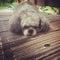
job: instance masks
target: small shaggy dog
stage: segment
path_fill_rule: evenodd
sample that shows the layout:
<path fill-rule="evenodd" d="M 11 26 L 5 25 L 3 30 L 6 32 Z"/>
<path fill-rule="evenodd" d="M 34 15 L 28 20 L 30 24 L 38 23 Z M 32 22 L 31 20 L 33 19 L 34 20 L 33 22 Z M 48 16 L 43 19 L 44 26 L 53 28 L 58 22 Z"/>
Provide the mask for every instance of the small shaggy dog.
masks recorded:
<path fill-rule="evenodd" d="M 29 2 L 23 2 L 17 6 L 13 14 L 13 15 L 9 21 L 9 30 L 14 33 L 18 34 L 22 34 L 26 36 L 33 36 L 37 34 L 38 33 L 39 33 L 43 32 L 48 31 L 49 27 L 48 22 L 45 20 L 47 20 L 43 14 L 41 13 L 43 12 L 39 12 L 37 7 L 31 3 Z"/>

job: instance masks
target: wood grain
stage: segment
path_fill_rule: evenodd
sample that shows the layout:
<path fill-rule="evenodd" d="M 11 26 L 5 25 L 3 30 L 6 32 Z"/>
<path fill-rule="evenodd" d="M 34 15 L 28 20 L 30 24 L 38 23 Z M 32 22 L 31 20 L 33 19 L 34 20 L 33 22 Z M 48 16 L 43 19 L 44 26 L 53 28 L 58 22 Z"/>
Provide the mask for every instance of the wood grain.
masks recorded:
<path fill-rule="evenodd" d="M 7 60 L 60 60 L 60 16 L 58 15 L 53 15 L 45 16 L 49 19 L 49 23 L 51 28 L 47 33 L 36 34 L 38 35 L 32 37 L 28 37 L 20 35 L 15 35 L 12 33 L 8 31 L 8 23 L 10 15 L 9 14 L 8 20 L 5 16 L 6 20 L 1 18 L 0 21 L 0 60 L 4 60 L 2 59 Z M 3 52 L 5 53 L 2 53 Z"/>

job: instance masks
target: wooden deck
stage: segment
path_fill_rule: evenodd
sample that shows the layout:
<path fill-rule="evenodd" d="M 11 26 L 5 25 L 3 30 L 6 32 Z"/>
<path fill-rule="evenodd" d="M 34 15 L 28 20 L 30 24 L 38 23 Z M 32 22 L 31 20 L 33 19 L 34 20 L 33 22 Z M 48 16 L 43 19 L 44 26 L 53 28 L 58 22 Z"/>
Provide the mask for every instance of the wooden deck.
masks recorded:
<path fill-rule="evenodd" d="M 50 22 L 51 30 L 49 32 L 41 34 L 35 35 L 37 36 L 29 37 L 17 35 L 15 35 L 8 31 L 8 21 L 11 15 L 7 14 L 9 15 L 3 15 L 5 16 L 1 15 L 0 16 L 0 60 L 60 60 L 60 16 L 57 16 L 53 18 L 55 19 L 51 19 Z"/>

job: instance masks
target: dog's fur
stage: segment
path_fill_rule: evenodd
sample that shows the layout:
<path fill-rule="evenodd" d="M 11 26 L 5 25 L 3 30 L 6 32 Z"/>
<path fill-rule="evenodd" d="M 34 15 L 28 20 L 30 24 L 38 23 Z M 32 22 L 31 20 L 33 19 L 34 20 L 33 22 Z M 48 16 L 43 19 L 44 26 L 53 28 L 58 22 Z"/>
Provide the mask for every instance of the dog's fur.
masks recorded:
<path fill-rule="evenodd" d="M 48 31 L 49 26 L 47 21 L 45 20 L 47 20 L 46 17 L 41 13 L 43 12 L 39 12 L 36 6 L 29 2 L 25 2 L 21 3 L 16 7 L 14 12 L 13 15 L 9 21 L 9 30 L 17 34 L 30 35 L 32 36 L 38 34 L 36 33 Z"/>

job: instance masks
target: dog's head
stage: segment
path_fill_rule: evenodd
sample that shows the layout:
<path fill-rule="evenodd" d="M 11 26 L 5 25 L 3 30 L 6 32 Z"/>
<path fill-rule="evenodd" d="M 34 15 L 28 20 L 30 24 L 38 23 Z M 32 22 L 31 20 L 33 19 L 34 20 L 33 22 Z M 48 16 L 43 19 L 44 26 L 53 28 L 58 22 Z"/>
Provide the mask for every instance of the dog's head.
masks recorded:
<path fill-rule="evenodd" d="M 12 18 L 11 17 L 9 24 L 10 22 L 10 30 L 15 33 L 19 34 L 22 33 L 24 35 L 29 36 L 33 36 L 40 32 L 43 32 L 47 30 L 47 26 L 48 26 L 46 22 L 45 20 L 45 22 L 41 20 L 43 19 L 40 17 L 40 14 L 37 8 L 34 6 L 28 3 L 23 3 L 22 5 L 18 6 L 17 7 L 17 12 L 16 9 Z"/>
<path fill-rule="evenodd" d="M 32 36 L 37 34 L 40 27 L 41 21 L 39 15 L 34 9 L 30 10 L 27 9 L 25 12 L 24 10 L 20 16 L 21 18 L 21 22 L 20 22 L 23 34 L 28 36 Z"/>

